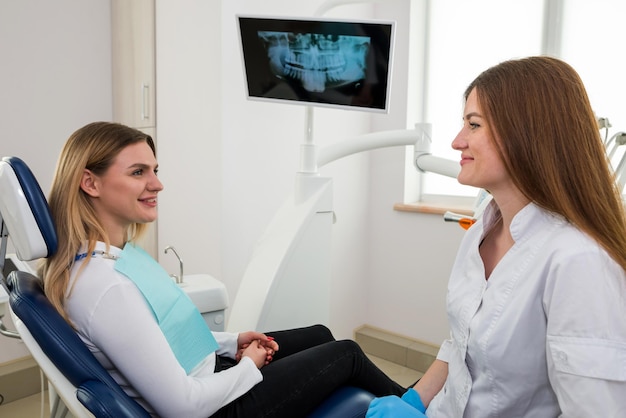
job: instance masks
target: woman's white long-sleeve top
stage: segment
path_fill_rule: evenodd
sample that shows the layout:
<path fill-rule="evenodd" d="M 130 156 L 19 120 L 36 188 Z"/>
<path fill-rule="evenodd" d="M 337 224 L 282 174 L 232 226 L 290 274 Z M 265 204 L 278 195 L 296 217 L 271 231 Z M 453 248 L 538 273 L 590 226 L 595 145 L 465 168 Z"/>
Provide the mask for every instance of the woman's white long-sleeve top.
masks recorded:
<path fill-rule="evenodd" d="M 131 280 L 114 270 L 114 260 L 95 255 L 81 272 L 82 261 L 76 262 L 71 271 L 71 285 L 66 304 L 66 310 L 79 335 L 99 361 L 130 396 L 136 399 L 154 415 L 164 417 L 208 417 L 223 406 L 244 394 L 262 380 L 262 375 L 252 360 L 246 357 L 234 367 L 215 374 L 215 353 L 210 355 L 187 375 L 170 348 L 143 295 Z M 237 348 L 237 334 L 213 332 L 219 344 L 218 354 L 234 358 Z M 111 255 L 120 255 L 121 249 L 111 246 L 108 251 Z M 96 251 L 106 251 L 105 244 L 98 241 Z"/>
<path fill-rule="evenodd" d="M 515 243 L 500 261 L 487 280 L 479 250 L 480 243 L 499 215 L 493 201 L 481 220 L 471 227 L 461 244 L 448 287 L 447 308 L 452 337 L 443 343 L 437 358 L 448 363 L 448 377 L 444 386 L 428 407 L 427 416 L 452 418 L 523 417 L 626 417 L 626 276 L 624 271 L 595 241 L 561 218 L 529 204 L 516 215 L 510 227 Z"/>

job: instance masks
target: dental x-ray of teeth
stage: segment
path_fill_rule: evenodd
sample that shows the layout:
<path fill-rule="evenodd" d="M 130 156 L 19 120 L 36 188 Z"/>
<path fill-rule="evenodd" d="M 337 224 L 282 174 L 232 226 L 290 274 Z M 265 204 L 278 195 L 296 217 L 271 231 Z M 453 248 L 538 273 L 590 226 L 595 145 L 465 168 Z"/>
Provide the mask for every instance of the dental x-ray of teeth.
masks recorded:
<path fill-rule="evenodd" d="M 311 20 L 253 17 L 240 17 L 239 24 L 249 99 L 276 101 L 317 106 L 348 108 L 384 112 L 388 111 L 389 84 L 393 41 L 393 22 L 372 22 L 340 21 L 323 19 Z"/>
<path fill-rule="evenodd" d="M 301 83 L 302 88 L 310 92 L 323 92 L 327 89 L 355 82 L 365 78 L 366 60 L 371 38 L 362 36 L 338 36 L 308 33 L 308 34 L 285 32 L 258 31 L 258 35 L 266 47 L 271 71 L 277 78 L 288 79 Z"/>

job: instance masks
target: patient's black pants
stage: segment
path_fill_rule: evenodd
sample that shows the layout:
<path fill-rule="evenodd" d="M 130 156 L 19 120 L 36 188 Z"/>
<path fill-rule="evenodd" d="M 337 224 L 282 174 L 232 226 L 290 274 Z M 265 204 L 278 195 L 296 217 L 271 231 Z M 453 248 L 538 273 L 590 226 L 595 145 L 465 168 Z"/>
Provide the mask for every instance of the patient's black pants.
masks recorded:
<path fill-rule="evenodd" d="M 279 417 L 292 418 L 305 417 L 337 389 L 347 385 L 363 388 L 376 396 L 395 395 L 402 395 L 406 389 L 390 379 L 367 358 L 356 342 L 349 340 L 335 341 L 331 333 L 326 327 L 319 325 L 291 330 L 265 333 L 274 338 L 281 348 L 276 353 L 272 362 L 261 369 L 263 380 L 243 396 L 220 409 L 213 417 L 223 418 L 262 417 Z"/>

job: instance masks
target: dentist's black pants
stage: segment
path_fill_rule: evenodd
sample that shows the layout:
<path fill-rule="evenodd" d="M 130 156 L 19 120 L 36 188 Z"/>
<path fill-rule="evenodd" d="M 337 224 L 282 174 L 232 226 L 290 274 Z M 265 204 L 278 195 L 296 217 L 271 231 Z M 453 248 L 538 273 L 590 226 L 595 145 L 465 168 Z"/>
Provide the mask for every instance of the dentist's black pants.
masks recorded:
<path fill-rule="evenodd" d="M 356 342 L 349 340 L 335 341 L 330 331 L 325 326 L 317 325 L 311 327 L 265 333 L 279 343 L 279 348 L 270 364 L 262 368 L 263 380 L 244 395 L 221 409 L 211 417 L 224 418 L 273 417 L 295 418 L 305 417 L 310 413 L 338 388 L 348 385 L 363 388 L 376 396 L 395 395 L 400 396 L 407 390 L 388 377 L 368 359 Z"/>

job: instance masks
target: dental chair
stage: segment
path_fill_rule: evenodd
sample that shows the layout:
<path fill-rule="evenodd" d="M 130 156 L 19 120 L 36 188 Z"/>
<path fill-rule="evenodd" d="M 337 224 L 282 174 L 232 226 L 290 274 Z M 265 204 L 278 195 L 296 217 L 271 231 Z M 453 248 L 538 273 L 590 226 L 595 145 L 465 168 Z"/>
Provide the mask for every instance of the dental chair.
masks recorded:
<path fill-rule="evenodd" d="M 9 302 L 17 333 L 23 341 L 47 378 L 51 395 L 51 417 L 64 417 L 69 413 L 76 418 L 91 417 L 102 418 L 150 417 L 146 410 L 126 394 L 94 357 L 74 331 L 58 313 L 44 294 L 41 280 L 28 272 L 18 270 L 10 273 L 6 278 L 2 274 L 1 281 L 9 296 Z M 3 270 L 9 232 L 18 260 L 29 261 L 50 256 L 56 251 L 57 238 L 47 202 L 33 174 L 23 161 L 15 157 L 5 157 L 0 162 L 0 269 Z M 311 414 L 308 418 L 352 418 L 363 417 L 373 396 L 367 392 L 353 387 L 345 387 L 335 392 Z"/>

